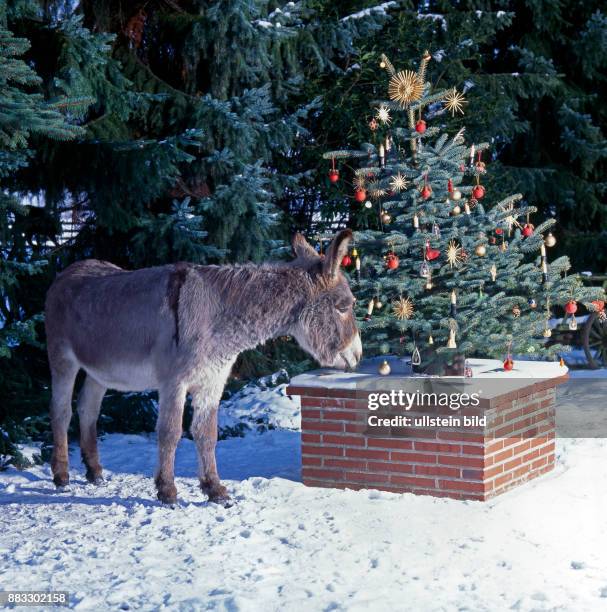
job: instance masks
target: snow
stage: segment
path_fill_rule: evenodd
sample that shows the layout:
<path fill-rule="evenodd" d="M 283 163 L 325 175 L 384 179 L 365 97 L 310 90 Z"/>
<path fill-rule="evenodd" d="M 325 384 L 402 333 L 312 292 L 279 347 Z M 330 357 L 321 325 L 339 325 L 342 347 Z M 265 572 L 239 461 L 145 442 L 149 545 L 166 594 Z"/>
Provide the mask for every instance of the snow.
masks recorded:
<path fill-rule="evenodd" d="M 300 434 L 296 429 L 299 407 L 284 394 L 284 384 L 271 389 L 269 380 L 254 391 L 244 389 L 229 400 L 221 419 L 241 419 L 250 405 L 253 421 L 265 406 L 275 411 L 266 419 L 277 428 L 219 441 L 217 453 L 220 474 L 237 503 L 230 509 L 207 503 L 197 488 L 194 442 L 184 438 L 177 452 L 176 471 L 180 501 L 174 510 L 156 502 L 152 478 L 156 455 L 155 436 L 108 435 L 99 443 L 107 481 L 100 487 L 86 484 L 77 446 L 72 448 L 72 484 L 67 492 L 55 492 L 48 465 L 0 473 L 0 570 L 2 588 L 69 590 L 71 608 L 79 610 L 137 609 L 150 610 L 373 610 L 390 609 L 435 611 L 456 610 L 600 610 L 607 605 L 607 524 L 604 519 L 607 506 L 607 442 L 603 439 L 558 439 L 556 470 L 489 502 L 469 502 L 366 490 L 357 492 L 303 487 L 300 481 Z M 581 373 L 571 372 L 571 380 L 558 388 L 557 420 L 583 418 L 604 422 L 604 391 L 599 395 Z M 607 369 L 590 375 L 605 381 Z"/>
<path fill-rule="evenodd" d="M 429 19 L 436 22 L 439 22 L 443 31 L 447 31 L 448 26 L 447 25 L 447 21 L 444 16 L 440 14 L 428 13 L 420 13 L 416 16 L 418 20 L 425 19 Z"/>
<path fill-rule="evenodd" d="M 364 9 L 355 13 L 349 15 L 341 19 L 342 22 L 346 22 L 350 20 L 355 20 L 370 16 L 372 14 L 382 15 L 386 15 L 388 9 L 398 6 L 397 2 L 392 0 L 375 6 Z"/>

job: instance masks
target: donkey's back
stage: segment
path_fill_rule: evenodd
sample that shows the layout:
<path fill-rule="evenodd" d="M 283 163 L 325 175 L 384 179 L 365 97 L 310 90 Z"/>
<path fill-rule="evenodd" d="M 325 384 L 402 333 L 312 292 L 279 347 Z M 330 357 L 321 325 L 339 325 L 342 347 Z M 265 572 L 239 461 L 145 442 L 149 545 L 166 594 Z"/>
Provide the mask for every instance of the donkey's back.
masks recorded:
<path fill-rule="evenodd" d="M 47 295 L 45 316 L 49 358 L 52 373 L 83 368 L 100 383 L 107 387 L 125 390 L 139 390 L 154 387 L 153 370 L 155 356 L 162 354 L 166 360 L 174 331 L 169 298 L 169 285 L 175 266 L 167 266 L 127 271 L 107 262 L 95 260 L 85 260 L 72 265 L 57 277 Z"/>

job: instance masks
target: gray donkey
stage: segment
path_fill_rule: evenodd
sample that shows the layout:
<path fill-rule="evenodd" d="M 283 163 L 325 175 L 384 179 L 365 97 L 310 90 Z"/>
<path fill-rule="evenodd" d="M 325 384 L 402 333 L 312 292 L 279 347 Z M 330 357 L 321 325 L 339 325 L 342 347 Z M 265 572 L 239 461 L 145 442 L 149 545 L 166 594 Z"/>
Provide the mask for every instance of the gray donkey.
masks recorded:
<path fill-rule="evenodd" d="M 78 261 L 59 274 L 46 295 L 46 331 L 52 383 L 51 418 L 54 443 L 51 465 L 56 486 L 65 486 L 69 483 L 67 432 L 72 414 L 71 403 L 75 378 L 81 368 L 87 373 L 78 401 L 81 451 L 88 481 L 95 483 L 103 481 L 97 446 L 96 425 L 105 389 L 132 391 L 155 389 L 159 391 L 157 493 L 161 502 L 175 503 L 177 493 L 174 481 L 174 455 L 182 433 L 182 419 L 186 394 L 190 394 L 194 411 L 191 432 L 198 451 L 200 485 L 211 501 L 229 505 L 229 496 L 218 475 L 215 458 L 218 406 L 227 378 L 239 353 L 277 336 L 290 335 L 325 367 L 354 368 L 361 358 L 361 343 L 353 312 L 354 298 L 339 267 L 353 234 L 347 229 L 337 235 L 323 258 L 298 233 L 292 241 L 296 259 L 288 263 L 233 266 L 205 266 L 183 263 L 128 272 L 110 263 L 96 260 Z"/>

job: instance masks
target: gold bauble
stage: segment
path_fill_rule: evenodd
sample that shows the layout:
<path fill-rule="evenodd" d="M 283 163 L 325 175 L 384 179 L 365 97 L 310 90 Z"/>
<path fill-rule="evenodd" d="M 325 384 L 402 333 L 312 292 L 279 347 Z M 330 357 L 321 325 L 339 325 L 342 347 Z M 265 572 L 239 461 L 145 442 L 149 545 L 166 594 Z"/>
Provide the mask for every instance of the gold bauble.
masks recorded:
<path fill-rule="evenodd" d="M 434 343 L 433 337 L 430 335 L 428 339 L 428 343 L 429 345 L 433 345 Z"/>
<path fill-rule="evenodd" d="M 552 332 L 551 329 L 546 327 L 543 332 L 544 339 L 545 338 L 549 338 L 552 336 Z"/>
<path fill-rule="evenodd" d="M 352 258 L 356 258 L 358 256 L 358 252 L 356 248 L 353 248 L 352 253 Z"/>
<path fill-rule="evenodd" d="M 460 190 L 458 189 L 454 189 L 453 193 L 451 195 L 451 199 L 457 201 L 461 199 L 462 198 L 462 194 Z"/>
<path fill-rule="evenodd" d="M 556 242 L 556 239 L 551 232 L 546 237 L 544 243 L 545 241 L 546 246 L 551 247 L 555 246 Z"/>
<path fill-rule="evenodd" d="M 486 246 L 483 244 L 479 244 L 475 249 L 476 256 L 483 257 L 486 255 Z"/>
<path fill-rule="evenodd" d="M 387 360 L 383 360 L 378 369 L 378 373 L 385 376 L 389 375 L 391 371 L 391 368 Z"/>
<path fill-rule="evenodd" d="M 452 216 L 456 216 L 460 214 L 461 212 L 461 208 L 459 205 L 455 205 L 451 212 Z"/>
<path fill-rule="evenodd" d="M 382 223 L 386 225 L 390 223 L 391 221 L 391 217 L 386 211 L 382 212 L 381 217 Z"/>

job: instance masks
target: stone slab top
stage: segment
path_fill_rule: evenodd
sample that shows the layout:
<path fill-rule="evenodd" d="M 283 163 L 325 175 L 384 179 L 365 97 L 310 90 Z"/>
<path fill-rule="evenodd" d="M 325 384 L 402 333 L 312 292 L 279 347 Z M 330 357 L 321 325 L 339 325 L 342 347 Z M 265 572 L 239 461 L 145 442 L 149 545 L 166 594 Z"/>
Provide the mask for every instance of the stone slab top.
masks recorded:
<path fill-rule="evenodd" d="M 493 398 L 525 389 L 532 386 L 537 390 L 554 387 L 568 378 L 568 368 L 557 362 L 515 360 L 513 370 L 505 371 L 501 360 L 468 358 L 467 362 L 472 370 L 473 376 L 469 378 L 461 376 L 431 376 L 412 373 L 410 358 L 405 357 L 387 356 L 367 359 L 362 361 L 356 371 L 348 372 L 332 369 L 319 369 L 301 374 L 291 379 L 287 392 L 294 395 L 301 394 L 307 389 L 342 390 L 364 394 L 373 391 L 388 391 L 394 389 L 404 389 L 408 391 L 418 388 L 422 391 L 432 391 L 468 393 L 478 392 L 486 399 Z M 391 373 L 384 377 L 378 373 L 379 364 L 385 359 L 390 364 Z"/>

